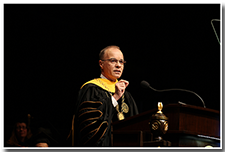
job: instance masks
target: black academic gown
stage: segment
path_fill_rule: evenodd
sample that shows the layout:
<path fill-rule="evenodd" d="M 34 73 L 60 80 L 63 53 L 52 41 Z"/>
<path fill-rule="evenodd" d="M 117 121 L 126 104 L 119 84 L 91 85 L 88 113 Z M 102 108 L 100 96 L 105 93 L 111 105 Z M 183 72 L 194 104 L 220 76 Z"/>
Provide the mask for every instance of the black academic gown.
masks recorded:
<path fill-rule="evenodd" d="M 111 121 L 118 121 L 116 108 L 113 107 L 111 96 L 109 92 L 94 84 L 89 83 L 91 84 L 87 84 L 79 91 L 75 114 L 75 146 L 90 146 L 92 147 L 97 146 L 111 146 Z M 125 95 L 125 102 L 129 108 L 129 112 L 124 114 L 125 118 L 138 114 L 138 109 L 135 102 L 130 93 L 129 94 L 126 90 Z M 121 102 L 121 98 L 118 102 L 120 107 Z"/>

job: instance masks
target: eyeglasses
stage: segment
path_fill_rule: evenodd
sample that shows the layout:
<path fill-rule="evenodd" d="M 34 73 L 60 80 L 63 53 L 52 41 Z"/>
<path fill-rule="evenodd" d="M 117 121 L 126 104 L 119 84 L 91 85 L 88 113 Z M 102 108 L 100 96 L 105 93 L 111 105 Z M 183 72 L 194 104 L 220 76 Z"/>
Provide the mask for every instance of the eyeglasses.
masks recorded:
<path fill-rule="evenodd" d="M 24 126 L 20 127 L 16 127 L 17 130 L 24 129 L 22 130 L 28 129 Z"/>
<path fill-rule="evenodd" d="M 119 62 L 122 66 L 123 65 L 127 62 L 123 60 L 124 59 L 118 60 L 114 58 L 109 58 L 111 59 L 101 60 L 104 61 L 109 61 L 113 64 L 115 64 Z"/>

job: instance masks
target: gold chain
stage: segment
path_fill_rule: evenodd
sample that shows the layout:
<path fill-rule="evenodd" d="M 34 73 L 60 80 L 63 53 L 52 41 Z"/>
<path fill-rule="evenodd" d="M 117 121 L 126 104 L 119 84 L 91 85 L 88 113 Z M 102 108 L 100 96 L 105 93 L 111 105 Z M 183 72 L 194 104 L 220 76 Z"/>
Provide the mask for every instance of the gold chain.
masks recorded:
<path fill-rule="evenodd" d="M 128 113 L 129 109 L 128 105 L 124 102 L 125 98 L 124 97 L 124 93 L 122 97 L 121 112 L 119 110 L 119 104 L 117 104 L 116 109 L 118 113 L 117 116 L 119 120 L 123 120 L 125 118 L 123 112 L 126 113 Z M 111 92 L 110 92 L 108 87 L 99 79 L 96 79 L 107 89 L 111 96 L 113 96 Z"/>

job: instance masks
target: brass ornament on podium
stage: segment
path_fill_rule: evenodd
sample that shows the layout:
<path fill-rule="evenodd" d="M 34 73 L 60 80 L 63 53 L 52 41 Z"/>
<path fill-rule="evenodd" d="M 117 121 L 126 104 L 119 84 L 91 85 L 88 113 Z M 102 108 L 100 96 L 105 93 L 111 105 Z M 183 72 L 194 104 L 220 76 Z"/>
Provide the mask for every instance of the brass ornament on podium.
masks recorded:
<path fill-rule="evenodd" d="M 163 106 L 162 102 L 158 102 L 158 112 L 152 115 L 149 124 L 151 132 L 153 135 L 153 140 L 157 141 L 162 140 L 162 136 L 167 132 L 168 128 L 168 118 L 164 115 L 162 111 L 163 107 Z"/>

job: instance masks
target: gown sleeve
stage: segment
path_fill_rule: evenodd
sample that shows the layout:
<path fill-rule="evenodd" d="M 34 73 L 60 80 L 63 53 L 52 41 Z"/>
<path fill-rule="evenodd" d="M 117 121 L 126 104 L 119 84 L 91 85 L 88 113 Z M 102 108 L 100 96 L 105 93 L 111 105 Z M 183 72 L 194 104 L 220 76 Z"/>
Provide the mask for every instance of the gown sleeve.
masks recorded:
<path fill-rule="evenodd" d="M 76 146 L 109 146 L 111 142 L 111 121 L 113 116 L 116 111 L 112 104 L 111 98 L 109 93 L 108 92 L 93 84 L 86 84 L 79 92 L 75 114 L 75 130 L 76 134 L 75 135 L 76 140 L 75 141 L 78 145 Z"/>

